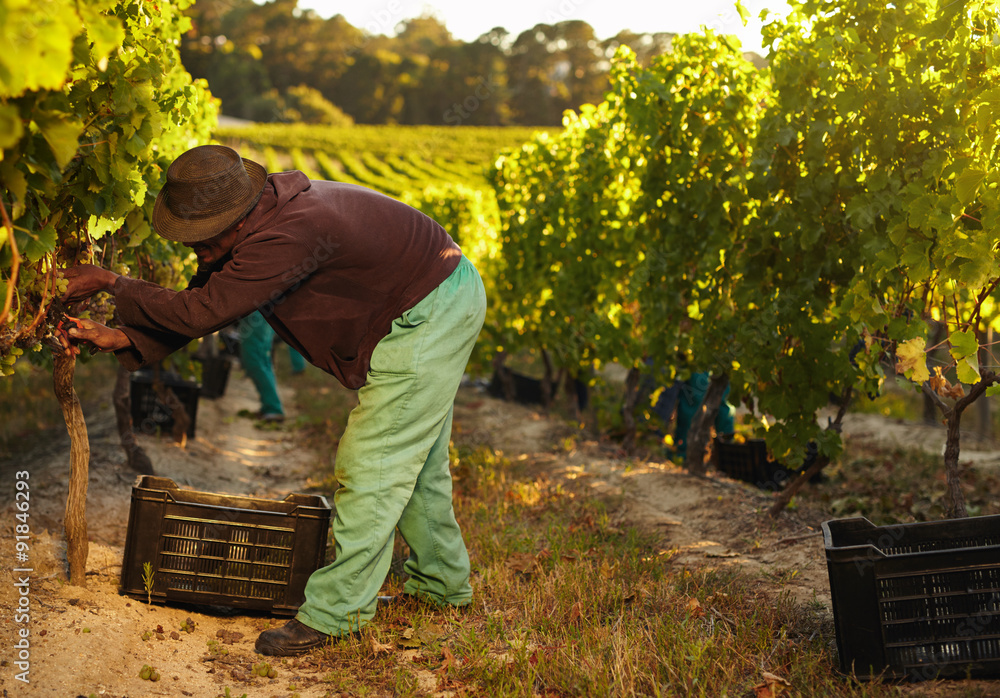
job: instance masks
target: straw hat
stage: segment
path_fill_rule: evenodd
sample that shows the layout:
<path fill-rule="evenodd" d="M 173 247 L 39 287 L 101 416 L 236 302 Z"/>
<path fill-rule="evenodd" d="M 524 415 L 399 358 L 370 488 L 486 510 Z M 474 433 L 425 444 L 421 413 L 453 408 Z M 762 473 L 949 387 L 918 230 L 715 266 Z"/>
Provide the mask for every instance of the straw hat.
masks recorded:
<path fill-rule="evenodd" d="M 204 145 L 188 150 L 173 161 L 166 173 L 167 182 L 156 198 L 152 220 L 154 228 L 159 235 L 169 240 L 184 242 L 195 242 L 209 239 L 221 233 L 248 214 L 260 200 L 266 180 L 267 172 L 259 163 L 244 159 L 232 148 L 219 145 Z"/>

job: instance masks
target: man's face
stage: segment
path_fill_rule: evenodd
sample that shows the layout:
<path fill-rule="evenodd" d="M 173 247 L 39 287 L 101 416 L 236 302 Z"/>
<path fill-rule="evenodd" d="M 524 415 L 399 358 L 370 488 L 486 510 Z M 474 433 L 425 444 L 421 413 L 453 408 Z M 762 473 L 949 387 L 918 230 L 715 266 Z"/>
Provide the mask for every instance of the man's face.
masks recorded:
<path fill-rule="evenodd" d="M 201 264 L 210 265 L 215 263 L 230 253 L 235 243 L 238 232 L 243 224 L 243 220 L 218 235 L 207 240 L 187 243 L 182 243 L 194 252 Z"/>

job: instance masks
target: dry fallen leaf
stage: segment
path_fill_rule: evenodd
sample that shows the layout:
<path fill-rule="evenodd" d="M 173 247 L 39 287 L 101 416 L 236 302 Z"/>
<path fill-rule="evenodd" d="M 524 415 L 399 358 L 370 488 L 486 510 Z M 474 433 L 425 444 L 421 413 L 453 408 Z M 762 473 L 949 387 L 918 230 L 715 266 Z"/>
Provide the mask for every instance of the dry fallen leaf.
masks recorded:
<path fill-rule="evenodd" d="M 403 631 L 402 636 L 399 642 L 400 647 L 413 649 L 421 647 L 421 642 L 419 638 L 414 636 L 414 629 L 411 627 Z"/>
<path fill-rule="evenodd" d="M 603 561 L 599 572 L 600 576 L 605 579 L 609 579 L 613 578 L 616 572 L 618 567 L 618 563 L 616 562 L 612 565 L 608 565 L 607 561 Z"/>
<path fill-rule="evenodd" d="M 385 653 L 389 653 L 393 651 L 393 645 L 379 642 L 374 637 L 370 637 L 372 649 L 375 654 Z"/>
<path fill-rule="evenodd" d="M 764 671 L 762 675 L 763 682 L 754 687 L 755 694 L 755 698 L 778 698 L 786 694 L 791 685 L 786 679 L 777 675 Z"/>
<path fill-rule="evenodd" d="M 453 654 L 447 646 L 442 646 L 442 652 L 444 660 L 439 668 L 434 671 L 434 673 L 441 674 L 446 673 L 449 667 L 456 665 L 456 660 Z"/>
<path fill-rule="evenodd" d="M 689 597 L 685 605 L 686 609 L 691 616 L 697 618 L 703 617 L 705 613 L 700 602 L 695 597 Z"/>
<path fill-rule="evenodd" d="M 506 567 L 511 571 L 518 574 L 531 574 L 537 563 L 535 555 L 530 553 L 514 553 L 509 556 L 506 562 Z"/>

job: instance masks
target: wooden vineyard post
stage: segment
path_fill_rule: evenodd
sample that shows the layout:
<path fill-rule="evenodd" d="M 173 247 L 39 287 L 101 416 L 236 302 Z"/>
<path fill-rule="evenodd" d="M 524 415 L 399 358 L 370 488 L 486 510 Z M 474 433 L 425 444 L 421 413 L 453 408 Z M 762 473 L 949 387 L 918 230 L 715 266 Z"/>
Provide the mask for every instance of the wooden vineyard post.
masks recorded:
<path fill-rule="evenodd" d="M 85 586 L 86 563 L 89 550 L 86 519 L 86 501 L 90 452 L 88 434 L 80 402 L 73 386 L 76 356 L 58 352 L 54 356 L 53 378 L 55 395 L 61 407 L 71 443 L 70 476 L 64 522 L 66 536 L 70 583 L 77 586 Z"/>

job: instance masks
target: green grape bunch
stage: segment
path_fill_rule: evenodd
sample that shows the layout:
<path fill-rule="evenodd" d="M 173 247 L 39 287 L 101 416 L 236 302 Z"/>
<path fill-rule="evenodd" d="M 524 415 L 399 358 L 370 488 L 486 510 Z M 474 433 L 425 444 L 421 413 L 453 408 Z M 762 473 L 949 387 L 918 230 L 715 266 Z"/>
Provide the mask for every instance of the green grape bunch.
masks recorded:
<path fill-rule="evenodd" d="M 113 295 L 105 293 L 100 293 L 91 298 L 86 304 L 83 310 L 79 312 L 78 317 L 95 321 L 105 325 L 113 325 L 116 308 Z"/>
<path fill-rule="evenodd" d="M 57 293 L 57 297 L 63 297 L 68 289 L 68 281 L 65 276 L 61 270 L 57 271 L 56 289 Z"/>
<path fill-rule="evenodd" d="M 192 264 L 186 251 L 153 235 L 149 220 L 165 168 L 176 156 L 196 144 L 207 142 L 217 121 L 218 105 L 203 80 L 193 80 L 181 63 L 176 45 L 192 24 L 184 12 L 192 0 L 154 5 L 138 0 L 113 0 L 97 3 L 55 0 L 48 3 L 7 4 L 3 26 L 47 26 L 46 31 L 24 36 L 16 51 L 0 53 L 0 167 L 0 371 L 10 376 L 17 349 L 75 353 L 65 334 L 66 312 L 103 323 L 113 322 L 114 306 L 104 297 L 70 309 L 58 305 L 68 286 L 60 271 L 88 262 L 111 268 L 123 266 L 161 274 L 175 286 Z"/>

